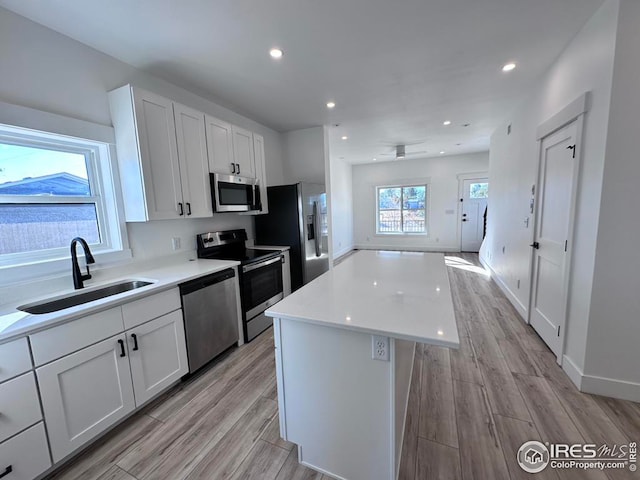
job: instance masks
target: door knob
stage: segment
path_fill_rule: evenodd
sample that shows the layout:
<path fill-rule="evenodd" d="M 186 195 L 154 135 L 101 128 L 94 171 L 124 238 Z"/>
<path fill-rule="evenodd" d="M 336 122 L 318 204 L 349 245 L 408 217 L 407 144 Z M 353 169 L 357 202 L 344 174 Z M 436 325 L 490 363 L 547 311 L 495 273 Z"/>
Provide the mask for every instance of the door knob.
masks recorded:
<path fill-rule="evenodd" d="M 463 217 L 462 222 L 466 222 L 467 220 L 468 219 L 464 218 Z"/>
<path fill-rule="evenodd" d="M 534 248 L 539 250 L 540 246 L 539 242 L 534 242 L 529 246 Z"/>

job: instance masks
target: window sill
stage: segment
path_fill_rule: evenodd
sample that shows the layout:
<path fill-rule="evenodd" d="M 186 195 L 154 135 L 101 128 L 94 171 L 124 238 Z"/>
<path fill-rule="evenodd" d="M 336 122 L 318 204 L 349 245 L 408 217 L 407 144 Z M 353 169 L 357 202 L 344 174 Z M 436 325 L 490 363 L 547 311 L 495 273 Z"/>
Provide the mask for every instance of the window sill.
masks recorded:
<path fill-rule="evenodd" d="M 65 274 L 71 275 L 71 262 L 70 257 L 41 260 L 24 264 L 0 266 L 0 286 L 4 286 L 22 282 L 29 282 L 35 280 L 41 280 L 47 277 L 59 276 Z M 110 264 L 121 262 L 132 258 L 132 253 L 130 249 L 122 250 L 111 250 L 92 252 L 97 263 L 89 268 L 99 269 Z M 81 256 L 79 261 L 82 270 L 84 267 L 84 261 Z"/>
<path fill-rule="evenodd" d="M 374 236 L 379 237 L 391 237 L 395 236 L 400 237 L 414 237 L 412 236 L 418 237 L 429 238 L 429 234 L 427 233 L 407 233 L 401 232 L 395 233 L 389 232 L 391 233 L 381 233 L 377 232 Z"/>

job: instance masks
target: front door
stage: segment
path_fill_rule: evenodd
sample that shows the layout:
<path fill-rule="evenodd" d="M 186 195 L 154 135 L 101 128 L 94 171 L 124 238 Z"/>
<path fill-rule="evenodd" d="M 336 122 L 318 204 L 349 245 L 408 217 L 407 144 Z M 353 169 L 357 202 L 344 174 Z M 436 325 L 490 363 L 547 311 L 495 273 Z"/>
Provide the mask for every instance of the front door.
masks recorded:
<path fill-rule="evenodd" d="M 577 128 L 576 121 L 542 139 L 539 177 L 535 235 L 533 246 L 533 274 L 530 324 L 558 357 L 562 352 L 562 340 L 565 328 L 567 295 L 566 284 L 570 226 L 573 213 L 574 180 L 577 173 L 577 159 L 576 144 Z"/>
<path fill-rule="evenodd" d="M 484 216 L 487 205 L 488 191 L 488 178 L 475 178 L 463 180 L 462 191 L 462 207 L 461 250 L 465 252 L 478 252 L 483 241 L 485 228 Z"/>

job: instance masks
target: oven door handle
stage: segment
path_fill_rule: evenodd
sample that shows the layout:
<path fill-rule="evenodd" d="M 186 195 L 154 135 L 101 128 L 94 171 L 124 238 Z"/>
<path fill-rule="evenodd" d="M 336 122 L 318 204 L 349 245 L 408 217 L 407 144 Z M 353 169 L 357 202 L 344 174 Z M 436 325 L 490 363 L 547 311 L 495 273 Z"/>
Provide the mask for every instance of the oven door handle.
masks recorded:
<path fill-rule="evenodd" d="M 242 272 L 245 273 L 249 272 L 253 270 L 267 266 L 273 264 L 277 262 L 281 262 L 281 256 L 279 256 L 274 258 L 267 261 L 256 263 L 258 264 L 253 264 L 245 266 L 242 267 Z"/>

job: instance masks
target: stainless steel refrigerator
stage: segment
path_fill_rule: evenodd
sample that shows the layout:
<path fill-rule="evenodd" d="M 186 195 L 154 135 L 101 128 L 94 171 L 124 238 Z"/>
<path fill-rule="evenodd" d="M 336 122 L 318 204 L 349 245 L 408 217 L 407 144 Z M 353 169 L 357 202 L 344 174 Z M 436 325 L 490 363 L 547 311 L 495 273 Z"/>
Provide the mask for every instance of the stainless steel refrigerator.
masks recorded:
<path fill-rule="evenodd" d="M 269 214 L 255 216 L 256 237 L 254 242 L 258 245 L 290 246 L 291 276 L 292 292 L 327 271 L 329 267 L 328 246 L 328 224 L 325 185 L 300 182 L 292 185 L 273 186 L 267 188 Z"/>

